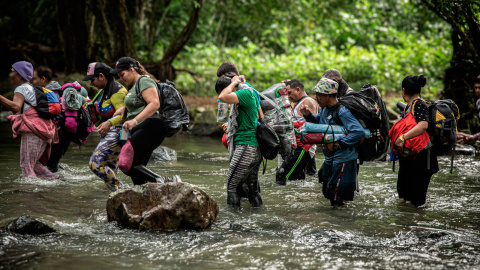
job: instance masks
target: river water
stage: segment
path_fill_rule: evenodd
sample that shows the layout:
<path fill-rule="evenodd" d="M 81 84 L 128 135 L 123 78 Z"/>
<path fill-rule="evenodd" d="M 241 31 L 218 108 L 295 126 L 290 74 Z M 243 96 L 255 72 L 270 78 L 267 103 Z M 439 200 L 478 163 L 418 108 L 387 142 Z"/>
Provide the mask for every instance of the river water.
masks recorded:
<path fill-rule="evenodd" d="M 0 269 L 226 269 L 480 269 L 480 158 L 468 156 L 457 156 L 453 174 L 449 173 L 449 158 L 440 158 L 441 171 L 433 177 L 429 189 L 426 208 L 418 209 L 396 197 L 396 175 L 389 162 L 373 162 L 362 165 L 359 174 L 360 191 L 353 202 L 349 202 L 343 207 L 334 209 L 322 195 L 320 185 L 315 177 L 309 177 L 304 181 L 289 182 L 286 186 L 277 186 L 274 176 L 276 161 L 269 161 L 265 175 L 259 175 L 264 206 L 256 210 L 244 201 L 241 210 L 228 209 L 226 202 L 226 181 L 228 169 L 228 155 L 219 138 L 195 137 L 180 135 L 165 140 L 164 145 L 177 150 L 178 162 L 167 164 L 150 162 L 149 167 L 163 175 L 180 174 L 182 180 L 199 186 L 218 202 L 220 211 L 216 221 L 210 228 L 202 231 L 183 230 L 174 232 L 139 232 L 121 228 L 106 221 L 106 202 L 109 192 L 100 180 L 90 172 L 87 163 L 99 137 L 95 132 L 81 149 L 73 145 L 61 161 L 65 168 L 63 180 L 22 179 L 19 164 L 19 140 L 12 140 L 10 126 L 0 122 L 0 226 L 24 214 L 41 220 L 52 226 L 58 232 L 50 235 L 33 237 L 0 232 Z M 131 181 L 120 172 L 119 180 L 131 186 Z M 324 157 L 317 153 L 318 169 Z"/>

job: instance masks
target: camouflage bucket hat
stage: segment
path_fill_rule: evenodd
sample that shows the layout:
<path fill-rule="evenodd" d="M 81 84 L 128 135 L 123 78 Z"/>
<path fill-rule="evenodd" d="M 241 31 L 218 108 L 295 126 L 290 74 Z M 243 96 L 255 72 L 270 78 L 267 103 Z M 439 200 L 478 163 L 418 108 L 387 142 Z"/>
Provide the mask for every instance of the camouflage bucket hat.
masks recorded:
<path fill-rule="evenodd" d="M 321 78 L 319 82 L 317 84 L 312 90 L 317 93 L 326 94 L 336 94 L 338 90 L 339 86 L 337 82 L 333 80 L 325 78 Z"/>

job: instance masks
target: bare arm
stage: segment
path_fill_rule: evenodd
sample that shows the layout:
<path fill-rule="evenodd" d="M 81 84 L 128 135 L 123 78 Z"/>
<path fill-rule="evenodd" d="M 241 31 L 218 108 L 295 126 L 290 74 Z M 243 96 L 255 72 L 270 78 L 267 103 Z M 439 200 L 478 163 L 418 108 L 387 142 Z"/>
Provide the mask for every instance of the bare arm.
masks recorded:
<path fill-rule="evenodd" d="M 125 122 L 123 126 L 129 130 L 131 130 L 136 124 L 141 122 L 150 117 L 160 108 L 160 103 L 158 95 L 157 90 L 155 87 L 151 87 L 142 91 L 142 96 L 146 103 L 147 104 L 143 110 L 133 119 Z"/>
<path fill-rule="evenodd" d="M 14 96 L 13 101 L 10 100 L 1 95 L 0 96 L 0 104 L 1 104 L 7 109 L 11 111 L 15 114 L 19 112 L 20 112 L 24 102 L 24 97 L 23 95 L 19 93 L 15 93 Z"/>
<path fill-rule="evenodd" d="M 311 113 L 315 115 L 318 114 L 318 104 L 314 101 L 310 99 L 306 99 L 301 105 L 305 105 L 304 108 L 307 106 L 310 112 Z M 300 108 L 297 108 L 297 112 L 298 110 Z M 301 113 L 301 111 L 298 112 Z"/>
<path fill-rule="evenodd" d="M 402 141 L 399 136 L 395 142 L 395 146 L 400 149 L 403 149 L 404 145 L 406 140 L 416 137 L 422 134 L 427 130 L 428 126 L 428 122 L 426 121 L 420 121 L 419 123 L 410 130 L 403 135 L 405 141 Z"/>
<path fill-rule="evenodd" d="M 238 76 L 234 76 L 231 80 L 231 84 L 224 89 L 219 95 L 218 97 L 222 102 L 230 104 L 238 104 L 239 102 L 238 97 L 233 91 L 236 86 L 241 82 Z"/>

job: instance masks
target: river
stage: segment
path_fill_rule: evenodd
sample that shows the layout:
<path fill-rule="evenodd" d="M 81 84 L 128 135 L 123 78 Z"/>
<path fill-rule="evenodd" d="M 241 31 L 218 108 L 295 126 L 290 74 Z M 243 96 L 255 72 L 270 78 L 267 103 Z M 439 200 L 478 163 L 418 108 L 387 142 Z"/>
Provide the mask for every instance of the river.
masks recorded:
<path fill-rule="evenodd" d="M 202 231 L 182 230 L 174 232 L 140 232 L 124 229 L 106 221 L 106 202 L 109 192 L 100 180 L 89 171 L 88 160 L 98 140 L 98 135 L 94 132 L 82 148 L 72 145 L 61 162 L 65 167 L 62 180 L 22 179 L 19 164 L 19 140 L 12 139 L 10 127 L 5 123 L 0 123 L 0 226 L 24 214 L 44 221 L 58 232 L 43 236 L 24 236 L 0 232 L 0 269 L 268 269 L 480 269 L 480 158 L 470 156 L 456 156 L 454 174 L 449 174 L 449 158 L 439 158 L 441 171 L 433 177 L 429 188 L 426 207 L 418 209 L 396 197 L 396 173 L 389 162 L 369 162 L 361 166 L 359 175 L 360 191 L 353 201 L 340 208 L 332 208 L 321 192 L 321 187 L 316 177 L 309 177 L 304 181 L 289 182 L 286 187 L 275 184 L 276 161 L 269 161 L 265 175 L 259 175 L 264 206 L 256 210 L 243 201 L 241 210 L 231 210 L 226 203 L 226 181 L 228 169 L 228 155 L 219 138 L 199 137 L 179 135 L 166 139 L 163 145 L 175 149 L 178 154 L 178 162 L 166 164 L 150 162 L 149 168 L 163 175 L 179 174 L 182 180 L 199 186 L 218 202 L 220 209 L 217 219 L 211 227 Z M 121 182 L 131 185 L 131 181 L 119 172 Z M 322 164 L 323 156 L 317 153 L 317 168 Z"/>

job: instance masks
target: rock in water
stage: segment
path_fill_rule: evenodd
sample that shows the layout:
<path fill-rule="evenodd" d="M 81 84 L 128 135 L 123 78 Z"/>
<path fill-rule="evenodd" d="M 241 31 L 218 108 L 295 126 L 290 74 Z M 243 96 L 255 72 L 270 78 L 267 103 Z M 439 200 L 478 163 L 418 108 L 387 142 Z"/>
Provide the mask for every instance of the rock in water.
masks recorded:
<path fill-rule="evenodd" d="M 121 190 L 111 193 L 107 201 L 107 212 L 108 222 L 117 221 L 119 225 L 132 229 L 145 230 L 157 230 L 161 231 L 174 230 L 181 228 L 190 229 L 203 229 L 210 226 L 214 222 L 219 211 L 218 203 L 210 197 L 201 189 L 197 186 L 183 182 L 163 183 L 148 183 L 140 186 L 136 186 L 131 189 Z"/>
<path fill-rule="evenodd" d="M 167 162 L 176 162 L 177 160 L 177 155 L 176 151 L 170 148 L 163 146 L 158 146 L 153 152 L 150 158 L 156 161 Z"/>
<path fill-rule="evenodd" d="M 21 234 L 37 235 L 49 233 L 56 232 L 54 229 L 47 225 L 30 217 L 28 215 L 24 215 L 9 223 L 2 228 L 10 232 Z"/>

